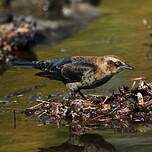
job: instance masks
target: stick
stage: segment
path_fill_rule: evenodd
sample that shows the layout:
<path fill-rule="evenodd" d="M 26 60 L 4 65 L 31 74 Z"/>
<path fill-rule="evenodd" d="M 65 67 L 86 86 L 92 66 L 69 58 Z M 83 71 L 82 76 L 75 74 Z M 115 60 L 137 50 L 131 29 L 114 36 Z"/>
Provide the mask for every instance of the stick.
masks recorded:
<path fill-rule="evenodd" d="M 16 129 L 16 112 L 17 111 L 13 110 L 13 128 Z"/>

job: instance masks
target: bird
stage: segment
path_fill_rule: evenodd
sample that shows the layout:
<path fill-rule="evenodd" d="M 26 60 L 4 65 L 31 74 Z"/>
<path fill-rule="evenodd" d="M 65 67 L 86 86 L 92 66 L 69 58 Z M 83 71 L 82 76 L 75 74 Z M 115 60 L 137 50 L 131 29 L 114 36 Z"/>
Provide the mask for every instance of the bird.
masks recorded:
<path fill-rule="evenodd" d="M 18 62 L 14 63 L 15 66 L 26 66 L 35 68 L 41 70 L 40 72 L 36 73 L 37 76 L 44 77 L 50 79 L 58 80 L 63 82 L 68 89 L 70 89 L 70 96 L 74 96 L 78 93 L 84 98 L 86 98 L 82 92 L 80 91 L 83 89 L 92 89 L 102 85 L 107 82 L 116 74 L 124 70 L 125 69 L 133 70 L 133 67 L 128 64 L 122 59 L 119 57 L 115 55 L 106 55 L 104 56 L 74 56 L 62 58 L 58 58 L 42 61 L 38 61 Z"/>

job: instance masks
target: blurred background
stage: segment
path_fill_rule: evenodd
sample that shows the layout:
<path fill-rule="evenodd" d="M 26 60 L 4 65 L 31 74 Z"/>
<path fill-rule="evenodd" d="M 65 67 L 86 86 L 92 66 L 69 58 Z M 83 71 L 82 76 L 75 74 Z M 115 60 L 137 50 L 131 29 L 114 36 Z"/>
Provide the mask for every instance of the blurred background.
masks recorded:
<path fill-rule="evenodd" d="M 117 55 L 122 57 L 136 69 L 133 71 L 126 71 L 116 76 L 106 84 L 96 89 L 83 91 L 84 93 L 109 95 L 118 87 L 124 85 L 132 85 L 131 78 L 144 77 L 151 81 L 152 75 L 152 42 L 151 31 L 152 19 L 151 0 L 87 0 L 0 0 L 0 125 L 0 152 L 45 152 L 64 151 L 68 152 L 73 151 L 84 151 L 81 146 L 74 147 L 67 143 L 68 137 L 68 127 L 59 128 L 49 125 L 44 125 L 30 118 L 23 117 L 25 116 L 17 112 L 17 125 L 14 129 L 13 118 L 13 110 L 18 110 L 31 106 L 36 98 L 58 92 L 68 92 L 61 82 L 46 79 L 35 76 L 37 70 L 33 69 L 11 67 L 11 62 L 15 60 L 43 60 L 68 56 L 85 55 L 94 55 L 99 56 L 111 54 Z M 75 143 L 83 142 L 86 147 L 90 144 L 90 148 L 84 150 L 89 152 L 102 151 L 139 152 L 148 152 L 152 151 L 152 133 L 150 127 L 139 127 L 137 133 L 116 133 L 109 129 L 99 129 L 92 134 Z M 94 138 L 97 144 L 90 140 Z"/>

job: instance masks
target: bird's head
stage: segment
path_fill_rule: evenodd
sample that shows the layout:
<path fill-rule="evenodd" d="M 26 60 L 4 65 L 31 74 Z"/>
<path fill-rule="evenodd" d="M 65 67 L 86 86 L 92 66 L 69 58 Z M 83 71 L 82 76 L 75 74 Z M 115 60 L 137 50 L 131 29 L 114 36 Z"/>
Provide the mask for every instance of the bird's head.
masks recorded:
<path fill-rule="evenodd" d="M 107 56 L 104 56 L 103 61 L 105 65 L 106 69 L 106 71 L 108 71 L 112 74 L 118 73 L 125 69 L 132 70 L 133 70 L 133 67 L 128 64 L 122 59 L 117 56 L 111 55 Z"/>

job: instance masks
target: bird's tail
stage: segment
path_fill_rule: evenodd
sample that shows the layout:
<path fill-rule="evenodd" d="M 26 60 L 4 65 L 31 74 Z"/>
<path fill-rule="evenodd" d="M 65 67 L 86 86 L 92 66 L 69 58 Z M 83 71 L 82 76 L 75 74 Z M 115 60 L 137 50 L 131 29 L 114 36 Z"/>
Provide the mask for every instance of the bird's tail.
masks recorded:
<path fill-rule="evenodd" d="M 16 67 L 33 68 L 39 69 L 43 71 L 47 71 L 48 69 L 48 71 L 53 68 L 54 63 L 58 62 L 57 61 L 57 59 L 51 59 L 53 60 L 39 61 L 15 61 L 11 64 Z"/>
<path fill-rule="evenodd" d="M 36 63 L 37 62 L 39 61 L 13 61 L 12 64 L 13 66 L 18 67 L 26 67 L 24 68 L 28 67 L 26 68 L 30 67 L 28 68 L 32 67 L 31 68 L 35 67 Z"/>

